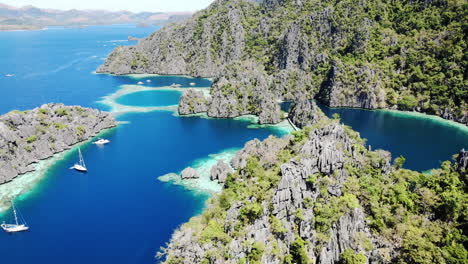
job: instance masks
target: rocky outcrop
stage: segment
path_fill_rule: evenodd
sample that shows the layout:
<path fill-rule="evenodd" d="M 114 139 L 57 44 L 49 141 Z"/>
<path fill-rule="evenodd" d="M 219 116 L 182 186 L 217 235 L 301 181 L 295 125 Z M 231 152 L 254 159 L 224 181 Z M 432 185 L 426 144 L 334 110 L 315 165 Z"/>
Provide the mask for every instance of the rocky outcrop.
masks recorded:
<path fill-rule="evenodd" d="M 224 76 L 216 79 L 212 85 L 211 94 L 212 101 L 208 110 L 208 115 L 212 117 L 235 117 L 250 114 L 259 115 L 259 124 L 276 123 L 280 122 L 280 107 L 275 96 L 270 89 L 272 81 L 262 66 L 252 60 L 231 64 L 226 66 L 224 70 Z"/>
<path fill-rule="evenodd" d="M 240 3 L 254 5 L 254 3 L 238 0 L 231 1 L 219 0 L 214 2 L 209 9 L 198 12 L 190 19 L 184 22 L 167 26 L 140 41 L 137 46 L 119 47 L 112 52 L 104 64 L 98 68 L 96 72 L 103 72 L 115 74 L 142 73 L 177 74 L 205 77 L 216 77 L 220 75 L 224 66 L 232 62 L 240 60 L 243 55 L 243 48 L 245 44 L 245 31 L 242 21 L 245 10 Z M 219 12 L 209 12 L 213 10 L 217 10 L 221 6 L 226 8 Z"/>
<path fill-rule="evenodd" d="M 217 0 L 206 9 L 196 13 L 191 19 L 181 23 L 169 25 L 141 40 L 137 45 L 116 48 L 97 72 L 118 74 L 137 73 L 176 74 L 214 78 L 212 94 L 214 102 L 209 108 L 210 117 L 232 117 L 248 113 L 259 115 L 261 123 L 275 123 L 279 121 L 278 109 L 274 102 L 278 100 L 294 101 L 315 98 L 332 107 L 387 108 L 418 111 L 436 115 L 468 125 L 468 111 L 462 83 L 457 83 L 460 93 L 453 93 L 447 101 L 442 89 L 427 90 L 435 85 L 425 77 L 440 73 L 440 86 L 456 81 L 446 79 L 452 74 L 446 74 L 448 70 L 457 75 L 456 79 L 464 79 L 460 69 L 463 62 L 458 58 L 453 67 L 439 64 L 432 69 L 423 68 L 416 79 L 411 58 L 416 57 L 415 50 L 429 56 L 431 61 L 440 62 L 446 57 L 444 51 L 432 52 L 433 47 L 411 30 L 396 30 L 402 19 L 391 20 L 399 15 L 382 14 L 387 19 L 380 19 L 373 13 L 396 9 L 393 2 L 384 3 L 380 6 L 368 1 L 354 3 L 351 7 L 340 4 L 331 6 L 321 2 L 311 5 L 303 1 Z M 440 19 L 436 30 L 429 38 L 439 41 L 445 40 L 449 28 L 457 27 L 460 32 L 462 22 L 454 20 L 449 27 Z M 431 2 L 409 1 L 404 4 L 408 10 L 422 10 L 434 7 L 442 12 L 452 12 Z M 270 79 L 265 83 L 249 82 L 252 70 L 261 69 L 265 79 Z M 231 65 L 255 64 L 255 67 L 243 67 L 238 71 L 233 71 Z M 461 6 L 458 2 L 453 8 L 462 11 Z M 414 49 L 409 43 L 418 43 L 418 49 Z M 230 84 L 234 89 L 223 89 Z M 460 48 L 465 44 L 456 41 Z M 418 33 L 420 28 L 413 28 Z M 463 56 L 450 55 L 459 58 Z"/>
<path fill-rule="evenodd" d="M 104 129 L 116 126 L 116 120 L 108 113 L 99 111 L 95 109 L 83 108 L 79 106 L 66 106 L 62 104 L 47 104 L 29 111 L 14 111 L 0 116 L 0 184 L 10 181 L 19 175 L 34 170 L 33 163 L 50 157 L 54 154 L 60 152 L 69 148 L 76 143 L 83 141 L 95 135 Z"/>
<path fill-rule="evenodd" d="M 199 176 L 196 170 L 190 167 L 189 167 L 185 169 L 181 172 L 181 178 L 185 180 L 188 179 L 195 179 L 199 178 Z"/>
<path fill-rule="evenodd" d="M 233 170 L 228 164 L 221 160 L 219 162 L 211 168 L 211 175 L 210 177 L 212 181 L 217 181 L 220 183 L 224 183 L 228 175 L 228 174 L 233 172 Z"/>
<path fill-rule="evenodd" d="M 248 142 L 242 150 L 238 152 L 231 162 L 237 173 L 235 182 L 253 181 L 246 186 L 266 183 L 258 177 L 266 177 L 276 171 L 280 172 L 278 182 L 273 181 L 271 186 L 261 192 L 248 195 L 244 201 L 234 201 L 228 206 L 225 217 L 219 228 L 225 232 L 226 239 L 217 233 L 215 240 L 204 241 L 205 231 L 212 235 L 215 231 L 210 223 L 202 230 L 193 229 L 203 218 L 194 218 L 189 225 L 184 225 L 174 233 L 170 243 L 163 253 L 167 255 L 166 263 L 201 263 L 205 258 L 211 263 L 238 263 L 252 257 L 252 253 L 261 245 L 260 263 L 282 263 L 285 256 L 296 258 L 295 243 L 303 243 L 303 253 L 311 263 L 334 264 L 338 262 L 342 253 L 348 249 L 366 256 L 368 263 L 378 263 L 382 259 L 380 250 L 388 246 L 372 234 L 366 222 L 366 215 L 356 199 L 356 204 L 339 209 L 335 220 L 330 220 L 330 228 L 323 228 L 314 224 L 320 216 L 320 210 L 326 204 L 331 207 L 338 206 L 334 197 L 353 196 L 343 188 L 350 174 L 344 166 L 351 163 L 359 168 L 369 161 L 359 147 L 362 143 L 342 125 L 335 120 L 320 119 L 317 129 L 311 130 L 304 142 L 298 144 L 290 136 L 283 138 L 270 137 L 263 141 L 255 140 Z M 391 157 L 387 151 L 374 152 L 380 161 L 370 166 L 388 173 L 392 170 L 390 163 Z M 212 170 L 215 174 L 228 168 L 227 164 L 219 163 Z M 251 174 L 258 166 L 267 171 L 258 170 L 257 174 Z M 246 222 L 245 217 L 252 217 L 252 213 L 256 215 Z M 206 210 L 212 212 L 213 203 Z M 230 201 L 225 195 L 222 202 Z M 253 162 L 258 165 L 248 165 Z M 220 250 L 225 253 L 218 254 Z"/>
<path fill-rule="evenodd" d="M 457 114 L 452 110 L 447 108 L 445 108 L 441 114 L 440 116 L 445 119 L 457 122 L 464 124 L 468 126 L 468 109 L 465 109 L 465 111 L 461 113 Z"/>
<path fill-rule="evenodd" d="M 180 115 L 196 114 L 197 113 L 206 112 L 208 108 L 208 100 L 204 95 L 202 91 L 197 91 L 193 89 L 190 88 L 184 92 L 179 102 L 178 111 Z"/>
<path fill-rule="evenodd" d="M 309 100 L 300 100 L 292 106 L 288 117 L 294 125 L 300 128 L 303 128 L 307 126 L 310 126 L 325 118 L 324 114 L 314 102 Z"/>
<path fill-rule="evenodd" d="M 290 142 L 292 136 L 286 136 L 280 139 L 271 136 L 263 141 L 259 141 L 257 138 L 246 143 L 243 149 L 236 153 L 236 155 L 231 161 L 231 165 L 236 169 L 240 169 L 244 168 L 247 164 L 249 158 L 253 156 L 257 156 L 262 157 L 261 161 L 264 166 L 270 167 L 279 162 L 278 157 L 278 153 L 287 146 Z"/>
<path fill-rule="evenodd" d="M 317 96 L 317 98 L 326 104 L 332 107 L 345 107 L 366 108 L 370 109 L 383 108 L 386 106 L 386 94 L 383 86 L 382 75 L 375 65 L 364 65 L 360 66 L 344 63 L 340 61 L 334 61 L 332 64 L 332 68 L 329 73 L 329 78 L 323 85 Z"/>
<path fill-rule="evenodd" d="M 465 151 L 465 149 L 462 149 L 459 153 L 457 158 L 456 160 L 459 172 L 463 174 L 464 174 L 468 173 L 468 151 Z"/>

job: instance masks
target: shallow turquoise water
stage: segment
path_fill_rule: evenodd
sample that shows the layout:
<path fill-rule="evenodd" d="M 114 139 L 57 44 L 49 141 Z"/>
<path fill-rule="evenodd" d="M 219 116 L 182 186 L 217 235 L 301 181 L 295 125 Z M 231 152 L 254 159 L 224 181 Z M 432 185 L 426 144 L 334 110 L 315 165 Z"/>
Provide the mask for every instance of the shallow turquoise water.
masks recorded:
<path fill-rule="evenodd" d="M 117 99 L 116 102 L 120 104 L 134 106 L 141 106 L 145 107 L 154 106 L 162 106 L 177 105 L 181 96 L 181 92 L 177 91 L 170 91 L 161 90 L 157 91 L 143 91 L 125 95 Z"/>
<path fill-rule="evenodd" d="M 194 161 L 231 148 L 242 147 L 246 141 L 255 138 L 263 139 L 271 134 L 280 134 L 277 130 L 248 128 L 249 122 L 221 119 L 207 119 L 196 117 L 175 117 L 170 111 L 120 115 L 119 120 L 130 122 L 108 132 L 106 136 L 112 143 L 102 148 L 89 144 L 81 148 L 89 170 L 88 174 L 80 174 L 68 169 L 76 160 L 76 153 L 71 153 L 47 171 L 47 175 L 32 192 L 17 199 L 17 204 L 31 227 L 29 232 L 11 235 L 0 233 L 0 262 L 5 263 L 154 263 L 154 253 L 168 241 L 174 229 L 202 210 L 208 195 L 187 190 L 178 186 L 158 181 L 157 177 L 167 173 L 180 171 Z M 188 87 L 192 81 L 199 87 L 210 86 L 209 80 L 169 76 L 134 77 L 102 75 L 92 73 L 115 46 L 133 44 L 126 41 L 128 36 L 144 37 L 157 28 L 139 28 L 132 25 L 120 25 L 83 28 L 22 32 L 0 32 L 0 114 L 15 109 L 25 110 L 51 101 L 108 109 L 97 102 L 102 97 L 118 90 L 120 85 L 135 84 L 141 80 L 145 86 L 163 87 L 176 83 Z M 374 111 L 323 108 L 328 115 L 339 112 L 344 122 L 360 132 L 374 148 L 379 147 L 391 150 L 394 156 L 402 154 L 408 158 L 407 167 L 422 170 L 434 167 L 463 147 L 467 147 L 468 134 L 452 127 L 419 118 L 405 118 Z M 157 102 L 149 93 L 132 95 L 127 103 L 134 105 L 156 104 L 173 102 L 173 96 Z M 0 221 L 11 219 L 10 212 L 6 215 L 0 215 Z M 5 74 L 15 74 L 11 78 Z"/>
<path fill-rule="evenodd" d="M 88 143 L 81 148 L 88 168 L 88 174 L 81 174 L 68 169 L 77 160 L 77 152 L 71 153 L 48 170 L 46 177 L 31 192 L 18 198 L 16 202 L 31 228 L 28 232 L 10 235 L 0 232 L 0 263 L 154 263 L 155 252 L 168 241 L 175 228 L 202 210 L 208 195 L 156 180 L 159 176 L 172 172 L 178 172 L 196 160 L 232 147 L 241 148 L 246 141 L 255 138 L 263 139 L 276 131 L 267 129 L 248 129 L 249 122 L 188 117 L 182 118 L 176 117 L 170 112 L 153 112 L 142 114 L 128 114 L 119 116 L 119 120 L 129 122 L 109 131 L 106 136 L 112 143 L 101 148 Z M 139 81 L 145 82 L 145 86 L 163 87 L 176 83 L 188 86 L 194 81 L 196 87 L 210 86 L 210 80 L 188 78 L 177 76 L 153 76 L 141 78 L 130 76 L 112 76 L 92 73 L 115 46 L 132 44 L 124 40 L 130 35 L 143 38 L 156 28 L 140 28 L 130 25 L 22 32 L 0 32 L 0 87 L 2 95 L 0 102 L 0 114 L 15 109 L 23 110 L 36 107 L 49 102 L 58 102 L 108 109 L 97 102 L 102 97 L 118 90 L 120 85 L 135 84 Z M 164 98 L 154 97 L 148 92 L 124 97 L 127 103 L 138 105 L 173 104 L 178 97 L 177 92 L 163 92 Z M 11 221 L 11 211 L 0 215 L 0 221 Z"/>

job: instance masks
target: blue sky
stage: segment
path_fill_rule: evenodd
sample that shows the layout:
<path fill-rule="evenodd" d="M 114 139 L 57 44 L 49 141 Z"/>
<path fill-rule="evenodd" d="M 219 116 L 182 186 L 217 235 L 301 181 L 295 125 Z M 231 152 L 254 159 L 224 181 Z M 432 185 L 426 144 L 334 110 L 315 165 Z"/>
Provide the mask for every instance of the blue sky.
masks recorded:
<path fill-rule="evenodd" d="M 0 0 L 1 3 L 18 7 L 18 6 L 31 5 L 42 8 L 67 9 L 102 9 L 115 11 L 120 10 L 127 10 L 136 12 L 147 11 L 153 12 L 160 11 L 194 11 L 202 9 L 208 6 L 208 5 L 215 0 Z"/>

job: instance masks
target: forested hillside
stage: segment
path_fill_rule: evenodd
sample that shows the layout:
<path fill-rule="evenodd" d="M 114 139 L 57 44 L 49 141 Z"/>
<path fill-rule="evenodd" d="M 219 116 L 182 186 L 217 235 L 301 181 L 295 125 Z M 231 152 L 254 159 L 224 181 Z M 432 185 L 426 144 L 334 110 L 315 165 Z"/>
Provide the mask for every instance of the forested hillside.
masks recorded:
<path fill-rule="evenodd" d="M 449 263 L 456 264 L 466 263 L 468 256 L 466 248 L 468 206 L 467 184 L 468 152 L 462 150 L 452 162 L 443 162 L 441 168 L 426 174 L 404 169 L 404 157 L 398 157 L 391 163 L 390 153 L 382 150 L 369 151 L 357 132 L 339 123 L 339 119 L 328 119 L 313 104 L 301 103 L 294 112 L 297 125 L 308 124 L 303 129 L 283 138 L 271 137 L 261 142 L 257 140 L 250 141 L 230 162 L 236 171 L 228 174 L 222 194 L 211 199 L 203 214 L 192 219 L 175 232 L 169 245 L 163 252 L 167 258 L 165 263 L 290 263 L 353 264 L 376 263 Z M 303 112 L 315 113 L 307 117 L 298 114 Z"/>
<path fill-rule="evenodd" d="M 370 108 L 387 108 L 417 111 L 437 115 L 466 124 L 468 123 L 468 91 L 466 78 L 466 26 L 468 7 L 464 0 L 437 0 L 415 1 L 369 0 L 352 1 L 322 0 L 266 0 L 260 3 L 242 0 L 218 0 L 205 10 L 199 12 L 190 20 L 182 24 L 171 25 L 151 35 L 136 46 L 117 48 L 97 71 L 120 74 L 137 73 L 184 74 L 217 78 L 213 85 L 212 98 L 216 103 L 208 111 L 211 116 L 226 117 L 249 113 L 266 116 L 265 123 L 278 121 L 279 112 L 274 105 L 276 99 L 291 100 L 304 97 L 316 98 L 329 105 Z M 216 109 L 220 105 L 225 111 Z"/>

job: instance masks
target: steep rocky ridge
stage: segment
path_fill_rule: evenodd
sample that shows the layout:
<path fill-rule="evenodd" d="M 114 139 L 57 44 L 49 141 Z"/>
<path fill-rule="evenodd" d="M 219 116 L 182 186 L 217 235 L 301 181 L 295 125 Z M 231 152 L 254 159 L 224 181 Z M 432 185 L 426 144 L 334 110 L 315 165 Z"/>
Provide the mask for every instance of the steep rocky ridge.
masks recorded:
<path fill-rule="evenodd" d="M 388 108 L 424 112 L 468 124 L 468 92 L 466 88 L 464 72 L 466 64 L 461 51 L 466 50 L 465 35 L 463 28 L 464 7 L 461 1 L 372 1 L 368 0 L 355 2 L 324 0 L 300 1 L 277 1 L 218 0 L 206 9 L 197 13 L 188 21 L 167 26 L 143 40 L 136 46 L 117 48 L 97 71 L 116 74 L 139 73 L 180 74 L 215 78 L 212 89 L 213 103 L 209 112 L 214 117 L 230 117 L 245 113 L 263 115 L 264 122 L 278 122 L 278 115 L 271 103 L 279 99 L 290 100 L 317 98 L 328 105 L 369 108 Z M 249 82 L 251 67 L 237 67 L 241 65 L 255 65 L 259 67 L 254 76 L 263 75 L 267 85 Z M 228 83 L 233 83 L 234 90 L 224 89 Z M 268 110 L 260 112 L 265 103 Z"/>
<path fill-rule="evenodd" d="M 62 151 L 77 143 L 85 140 L 95 135 L 102 130 L 108 128 L 116 126 L 116 120 L 108 113 L 94 109 L 84 108 L 77 106 L 66 106 L 62 104 L 47 104 L 29 111 L 13 111 L 4 115 L 0 116 L 0 184 L 10 181 L 21 174 L 34 170 L 32 164 L 40 160 L 48 158 L 54 154 Z"/>
<path fill-rule="evenodd" d="M 288 117 L 294 125 L 300 128 L 303 128 L 307 126 L 310 126 L 325 118 L 325 116 L 323 113 L 313 101 L 307 100 L 301 100 L 294 104 L 289 113 Z"/>
<path fill-rule="evenodd" d="M 454 211 L 440 212 L 448 207 L 442 201 L 447 194 L 447 202 L 457 196 L 451 191 L 462 192 L 461 205 L 467 201 L 465 185 L 460 180 L 462 176 L 455 172 L 466 165 L 466 152 L 462 151 L 457 158 L 457 163 L 446 162 L 430 176 L 400 168 L 402 161 L 395 161 L 395 165 L 391 165 L 390 153 L 382 150 L 368 151 L 359 134 L 335 120 L 324 118 L 314 119 L 324 113 L 314 113 L 304 129 L 282 138 L 270 137 L 263 141 L 255 140 L 248 142 L 230 162 L 235 172 L 229 173 L 224 183 L 224 191 L 210 200 L 203 214 L 195 217 L 175 231 L 169 244 L 161 253 L 166 257 L 164 263 L 397 263 L 454 263 L 465 258 L 467 253 L 462 237 L 454 238 L 450 235 L 461 231 L 466 222 L 463 206 L 457 209 L 460 214 L 449 220 L 445 214 L 452 215 Z M 454 177 L 453 191 L 437 189 L 447 183 L 447 177 Z M 430 236 L 446 228 L 452 231 L 440 237 Z M 442 203 L 429 205 L 433 198 Z M 436 195 L 430 199 L 429 194 Z"/>

